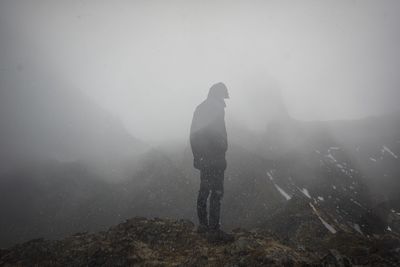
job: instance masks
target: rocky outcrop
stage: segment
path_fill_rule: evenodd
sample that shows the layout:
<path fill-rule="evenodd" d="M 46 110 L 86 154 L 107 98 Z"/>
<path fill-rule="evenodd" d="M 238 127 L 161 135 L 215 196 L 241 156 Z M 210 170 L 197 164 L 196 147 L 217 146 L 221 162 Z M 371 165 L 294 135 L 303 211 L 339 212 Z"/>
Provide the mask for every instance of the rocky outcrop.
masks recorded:
<path fill-rule="evenodd" d="M 385 236 L 359 242 L 354 242 L 350 239 L 333 238 L 329 247 L 324 253 L 311 251 L 306 247 L 281 244 L 278 237 L 265 230 L 248 231 L 243 229 L 234 230 L 235 241 L 230 243 L 210 244 L 203 235 L 197 234 L 193 223 L 187 220 L 149 219 L 136 217 L 103 232 L 95 233 L 78 233 L 62 240 L 50 240 L 36 239 L 5 250 L 0 250 L 0 266 L 7 266 L 349 266 L 353 264 L 369 266 L 395 266 L 400 263 L 400 259 L 392 255 L 395 251 L 400 249 L 399 240 Z M 344 247 L 349 248 L 345 252 Z"/>

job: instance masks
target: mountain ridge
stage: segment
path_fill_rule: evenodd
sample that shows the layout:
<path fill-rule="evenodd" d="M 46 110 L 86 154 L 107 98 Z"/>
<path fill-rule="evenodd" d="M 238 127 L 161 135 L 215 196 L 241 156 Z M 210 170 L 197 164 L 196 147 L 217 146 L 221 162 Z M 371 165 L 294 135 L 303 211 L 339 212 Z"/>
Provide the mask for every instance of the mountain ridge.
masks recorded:
<path fill-rule="evenodd" d="M 305 245 L 284 243 L 267 229 L 255 229 L 250 231 L 238 228 L 232 231 L 236 241 L 229 243 L 209 243 L 206 238 L 195 231 L 195 226 L 190 220 L 178 220 L 154 218 L 134 217 L 105 231 L 94 233 L 78 233 L 60 240 L 51 240 L 35 239 L 9 248 L 0 250 L 0 266 L 31 266 L 36 265 L 45 266 L 213 266 L 345 266 L 356 264 L 360 266 L 395 266 L 400 263 L 400 240 L 388 235 L 367 238 L 343 233 L 336 235 L 332 235 L 327 244 L 316 250 L 312 250 Z"/>

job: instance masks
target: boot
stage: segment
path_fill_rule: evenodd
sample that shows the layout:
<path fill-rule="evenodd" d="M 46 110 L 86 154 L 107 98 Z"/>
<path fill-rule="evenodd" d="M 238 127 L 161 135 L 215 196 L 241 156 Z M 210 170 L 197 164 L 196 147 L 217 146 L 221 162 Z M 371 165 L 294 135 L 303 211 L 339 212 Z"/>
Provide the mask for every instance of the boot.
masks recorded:
<path fill-rule="evenodd" d="M 197 228 L 197 233 L 202 235 L 207 233 L 209 229 L 208 225 L 202 224 L 200 224 Z"/>
<path fill-rule="evenodd" d="M 229 243 L 234 241 L 234 235 L 230 234 L 227 233 L 218 228 L 218 229 L 210 229 L 207 235 L 207 239 L 209 243 Z"/>

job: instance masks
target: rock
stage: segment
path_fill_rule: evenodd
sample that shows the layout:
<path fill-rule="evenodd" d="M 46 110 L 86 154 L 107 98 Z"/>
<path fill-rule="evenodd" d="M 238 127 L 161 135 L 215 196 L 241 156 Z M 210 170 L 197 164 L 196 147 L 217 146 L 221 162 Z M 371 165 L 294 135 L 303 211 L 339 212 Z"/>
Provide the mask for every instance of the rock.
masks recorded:
<path fill-rule="evenodd" d="M 340 254 L 337 250 L 333 249 L 331 249 L 329 254 L 326 255 L 322 260 L 324 266 L 329 266 L 344 267 L 348 267 L 352 266 L 351 262 L 347 257 Z"/>
<path fill-rule="evenodd" d="M 353 264 L 361 264 L 375 266 L 399 266 L 400 260 L 395 250 L 398 244 L 394 236 L 379 237 L 379 239 L 366 239 L 362 237 L 353 238 L 353 236 L 339 235 L 332 239 L 326 241 L 332 249 L 327 249 L 324 257 L 320 257 L 318 253 L 313 253 L 307 246 L 298 244 L 291 246 L 276 239 L 267 231 L 247 231 L 239 228 L 234 231 L 235 241 L 231 243 L 219 244 L 209 244 L 205 237 L 196 233 L 193 222 L 185 220 L 133 218 L 121 224 L 115 226 L 106 231 L 93 234 L 87 233 L 79 233 L 58 241 L 51 241 L 40 239 L 33 240 L 10 248 L 0 250 L 0 266 L 7 266 L 151 266 L 224 266 L 228 267 L 257 266 L 349 266 Z"/>
<path fill-rule="evenodd" d="M 243 237 L 238 238 L 234 243 L 234 249 L 236 253 L 241 253 L 239 252 L 245 253 L 246 251 L 253 250 L 260 245 L 253 239 L 244 237 Z"/>

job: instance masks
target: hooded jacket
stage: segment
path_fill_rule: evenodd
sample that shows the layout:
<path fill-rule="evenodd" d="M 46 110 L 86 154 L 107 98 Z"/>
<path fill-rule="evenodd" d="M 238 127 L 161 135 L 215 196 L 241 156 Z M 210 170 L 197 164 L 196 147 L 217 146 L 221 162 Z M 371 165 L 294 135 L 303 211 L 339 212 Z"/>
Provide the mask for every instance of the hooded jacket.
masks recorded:
<path fill-rule="evenodd" d="M 210 168 L 226 170 L 226 162 L 225 155 L 228 147 L 227 142 L 227 135 L 225 121 L 225 103 L 223 99 L 220 99 L 210 96 L 197 107 L 196 108 L 193 117 L 190 133 L 190 142 L 194 158 L 194 168 L 201 170 Z"/>

